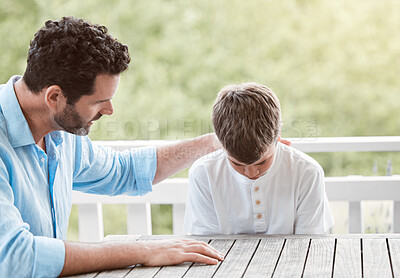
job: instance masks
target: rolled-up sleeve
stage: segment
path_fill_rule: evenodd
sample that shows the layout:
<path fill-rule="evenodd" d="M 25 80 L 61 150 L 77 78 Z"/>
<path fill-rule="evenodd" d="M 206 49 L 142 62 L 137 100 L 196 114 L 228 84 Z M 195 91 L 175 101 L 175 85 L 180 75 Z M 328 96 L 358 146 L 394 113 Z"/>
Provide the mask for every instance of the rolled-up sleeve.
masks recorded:
<path fill-rule="evenodd" d="M 143 195 L 152 191 L 152 184 L 155 174 L 157 166 L 157 156 L 155 147 L 135 148 L 121 152 L 116 151 L 110 148 L 95 145 L 86 137 L 82 138 L 78 137 L 76 143 L 76 163 L 74 171 L 73 189 L 85 192 L 98 194 L 113 195 L 125 194 L 130 195 Z"/>
<path fill-rule="evenodd" d="M 2 231 L 0 238 L 1 243 L 0 248 L 0 269 L 1 277 L 58 277 L 63 268 L 65 259 L 65 247 L 62 240 L 38 236 L 34 236 L 28 231 L 22 228 L 17 234 L 15 231 L 6 232 Z"/>
<path fill-rule="evenodd" d="M 157 165 L 157 161 L 156 148 L 154 147 L 147 148 L 143 148 L 133 149 L 131 152 L 131 157 L 133 160 L 134 167 L 134 171 L 136 175 L 137 189 L 138 195 L 143 195 L 147 193 L 152 191 L 152 184 L 155 174 Z"/>
<path fill-rule="evenodd" d="M 35 260 L 33 272 L 33 277 L 57 277 L 61 272 L 63 268 L 65 260 L 65 246 L 63 241 L 58 239 L 49 238 L 45 237 L 35 236 L 34 239 L 34 246 Z"/>
<path fill-rule="evenodd" d="M 0 277 L 57 277 L 63 269 L 65 257 L 65 247 L 62 240 L 33 235 L 29 230 L 29 225 L 24 222 L 19 211 L 13 204 L 14 196 L 12 191 L 10 185 L 0 171 Z"/>

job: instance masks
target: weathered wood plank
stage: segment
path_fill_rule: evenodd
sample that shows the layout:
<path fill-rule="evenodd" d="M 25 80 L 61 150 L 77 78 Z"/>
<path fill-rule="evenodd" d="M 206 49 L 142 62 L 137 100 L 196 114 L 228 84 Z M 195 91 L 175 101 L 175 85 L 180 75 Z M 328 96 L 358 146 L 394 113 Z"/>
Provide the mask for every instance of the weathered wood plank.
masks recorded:
<path fill-rule="evenodd" d="M 286 239 L 285 245 L 282 252 L 281 256 L 279 260 L 273 277 L 301 277 L 303 270 L 310 240 L 309 238 L 300 238 L 296 239 L 294 238 Z"/>
<path fill-rule="evenodd" d="M 158 271 L 155 277 L 160 278 L 179 277 L 182 277 L 188 270 L 193 264 L 192 262 L 185 262 L 187 263 L 178 264 L 180 265 L 166 266 L 162 267 L 159 272 Z M 200 239 L 199 241 L 207 242 L 207 243 L 211 240 L 207 239 Z"/>
<path fill-rule="evenodd" d="M 188 270 L 192 265 L 194 263 L 188 262 L 183 263 L 178 265 L 168 266 L 161 267 L 160 271 L 154 276 L 157 278 L 163 278 L 178 277 L 182 277 Z"/>
<path fill-rule="evenodd" d="M 212 276 L 219 267 L 221 263 L 221 262 L 216 265 L 207 265 L 196 263 L 190 267 L 189 271 L 186 273 L 185 278 L 188 277 L 203 277 L 207 278 L 208 277 L 212 277 Z M 215 239 L 217 240 L 212 240 L 210 244 L 211 245 L 226 256 L 227 253 L 231 247 L 235 240 L 231 239 Z"/>
<path fill-rule="evenodd" d="M 284 235 L 252 234 L 227 235 L 212 235 L 212 239 L 259 239 L 274 238 L 295 239 L 299 239 L 304 238 L 308 239 L 313 238 L 342 238 L 349 239 L 356 238 L 354 239 L 367 238 L 379 238 L 384 239 L 389 238 L 400 239 L 400 234 L 393 234 L 386 233 L 388 234 L 344 234 L 310 235 L 300 235 L 296 234 L 292 235 Z M 210 239 L 210 236 L 202 236 L 184 235 L 180 236 L 172 235 L 154 235 L 150 236 L 141 236 L 140 239 L 156 240 L 157 239 L 176 239 L 180 238 L 193 239 Z"/>
<path fill-rule="evenodd" d="M 355 278 L 362 277 L 361 258 L 361 252 L 360 239 L 354 238 L 350 239 L 339 238 L 337 239 L 335 259 L 334 268 L 334 277 L 342 277 Z"/>
<path fill-rule="evenodd" d="M 262 239 L 251 262 L 246 271 L 244 277 L 250 277 L 248 278 L 260 276 L 265 277 L 271 277 L 276 266 L 283 247 L 284 241 L 283 237 L 279 239 L 277 238 L 269 238 L 265 239 Z"/>
<path fill-rule="evenodd" d="M 229 277 L 231 278 L 236 277 L 241 277 L 246 269 L 253 255 L 260 240 L 256 239 L 241 239 L 235 241 L 232 247 L 229 252 L 213 277 L 217 278 L 218 277 L 224 277 L 222 278 Z"/>
<path fill-rule="evenodd" d="M 125 269 L 120 269 L 104 271 L 100 272 L 97 276 L 94 277 L 98 278 L 121 278 L 126 276 L 132 269 L 133 268 L 123 268 Z"/>
<path fill-rule="evenodd" d="M 391 257 L 393 272 L 394 277 L 400 277 L 400 239 L 388 239 L 390 253 Z"/>
<path fill-rule="evenodd" d="M 331 238 L 324 239 L 312 239 L 304 271 L 304 277 L 332 277 L 333 262 L 335 242 L 335 239 Z"/>
<path fill-rule="evenodd" d="M 161 267 L 146 267 L 138 265 L 139 266 L 134 267 L 126 276 L 122 276 L 120 277 L 133 278 L 151 278 L 155 275 L 160 271 Z"/>
<path fill-rule="evenodd" d="M 65 278 L 92 278 L 97 276 L 99 272 L 94 272 L 90 273 L 82 274 L 78 275 L 80 274 L 77 275 L 65 276 Z"/>
<path fill-rule="evenodd" d="M 385 239 L 362 239 L 363 259 L 363 273 L 365 278 L 372 277 L 378 277 L 383 278 L 388 277 L 392 277 L 392 273 L 389 258 L 387 247 Z"/>

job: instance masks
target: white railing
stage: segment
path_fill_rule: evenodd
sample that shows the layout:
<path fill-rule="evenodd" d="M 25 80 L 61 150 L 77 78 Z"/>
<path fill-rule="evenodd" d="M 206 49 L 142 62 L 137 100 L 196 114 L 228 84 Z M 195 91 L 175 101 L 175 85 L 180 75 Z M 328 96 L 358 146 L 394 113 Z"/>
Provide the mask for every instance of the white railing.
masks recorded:
<path fill-rule="evenodd" d="M 188 188 L 188 179 L 182 179 L 168 179 L 155 186 L 152 192 L 144 196 L 119 196 L 113 197 L 73 192 L 73 204 L 78 204 L 79 214 L 79 240 L 84 241 L 97 241 L 102 239 L 104 235 L 103 229 L 102 204 L 127 204 L 127 234 L 143 234 L 148 235 L 152 234 L 151 223 L 151 204 L 172 204 L 173 220 L 173 234 L 184 234 L 183 227 L 183 220 Z M 348 227 L 349 233 L 362 233 L 363 219 L 361 201 L 370 200 L 393 200 L 393 232 L 400 233 L 400 176 L 380 177 L 347 176 L 349 177 L 326 177 L 326 184 L 327 195 L 330 201 L 345 201 L 349 203 Z M 323 152 L 400 152 L 400 136 L 392 137 L 384 137 L 348 137 L 304 139 L 291 138 L 292 146 L 308 153 Z M 150 145 L 159 145 L 169 142 L 163 141 L 104 141 L 95 143 L 121 150 L 129 148 Z"/>

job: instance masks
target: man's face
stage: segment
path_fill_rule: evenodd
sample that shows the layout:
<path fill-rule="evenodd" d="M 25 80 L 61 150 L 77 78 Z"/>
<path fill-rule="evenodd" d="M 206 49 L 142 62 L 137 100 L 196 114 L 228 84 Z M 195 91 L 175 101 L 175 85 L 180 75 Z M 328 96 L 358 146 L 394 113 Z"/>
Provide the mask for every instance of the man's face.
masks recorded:
<path fill-rule="evenodd" d="M 228 154 L 228 160 L 234 169 L 236 171 L 242 175 L 248 178 L 253 180 L 257 179 L 263 175 L 269 170 L 272 165 L 274 161 L 275 155 L 275 149 L 276 143 L 271 145 L 260 159 L 254 163 L 249 165 L 240 162 L 235 159 Z"/>
<path fill-rule="evenodd" d="M 103 115 L 111 115 L 113 112 L 113 106 L 111 100 L 115 94 L 119 82 L 120 74 L 116 75 L 101 75 L 97 76 L 94 86 L 94 93 L 91 95 L 84 95 L 73 105 L 66 104 L 62 111 L 58 112 L 54 115 L 54 120 L 62 130 L 78 135 L 84 136 L 89 133 L 91 125 Z"/>

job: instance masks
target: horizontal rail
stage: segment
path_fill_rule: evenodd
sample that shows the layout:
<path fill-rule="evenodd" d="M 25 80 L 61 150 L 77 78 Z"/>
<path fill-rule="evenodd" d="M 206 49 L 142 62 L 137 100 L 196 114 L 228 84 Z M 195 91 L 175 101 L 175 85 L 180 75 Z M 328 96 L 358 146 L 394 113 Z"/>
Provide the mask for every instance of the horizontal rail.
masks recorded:
<path fill-rule="evenodd" d="M 330 137 L 304 138 L 306 139 L 298 138 L 292 138 L 286 139 L 292 142 L 292 146 L 306 153 L 327 152 L 395 152 L 400 151 L 400 136 L 377 136 L 373 137 L 367 136 L 369 137 Z"/>
<path fill-rule="evenodd" d="M 400 201 L 400 176 L 395 175 L 393 176 L 358 176 L 336 177 L 326 177 L 325 180 L 328 199 L 334 201 L 342 201 L 357 202 L 367 200 L 387 200 Z"/>
<path fill-rule="evenodd" d="M 153 191 L 143 196 L 126 196 L 128 195 L 111 196 L 91 194 L 88 194 L 76 191 L 72 191 L 72 199 L 74 204 L 94 204 L 100 202 L 104 204 L 142 204 L 148 202 L 154 204 L 185 204 L 187 196 L 188 190 L 188 179 L 184 178 L 177 178 L 173 179 L 167 179 L 158 184 L 153 187 Z"/>
<path fill-rule="evenodd" d="M 396 152 L 400 151 L 400 136 L 363 136 L 359 137 L 326 137 L 304 138 L 285 138 L 292 142 L 292 146 L 306 153 L 333 152 Z M 94 141 L 98 144 L 111 147 L 118 150 L 122 150 L 136 147 L 140 147 L 154 145 L 160 145 L 177 142 L 179 140 L 138 140 L 134 141 Z"/>
<path fill-rule="evenodd" d="M 379 200 L 387 200 L 400 201 L 400 176 L 350 176 L 346 177 L 326 177 L 325 180 L 328 199 L 332 201 L 348 201 Z M 184 178 L 175 178 L 173 179 L 167 179 L 154 186 L 153 191 L 143 196 L 136 196 L 134 197 L 125 195 L 115 196 L 111 196 L 81 193 L 83 192 L 73 191 L 72 198 L 74 204 L 95 204 L 99 202 L 105 204 L 138 204 L 148 202 L 154 204 L 185 204 L 188 192 L 188 179 Z"/>

